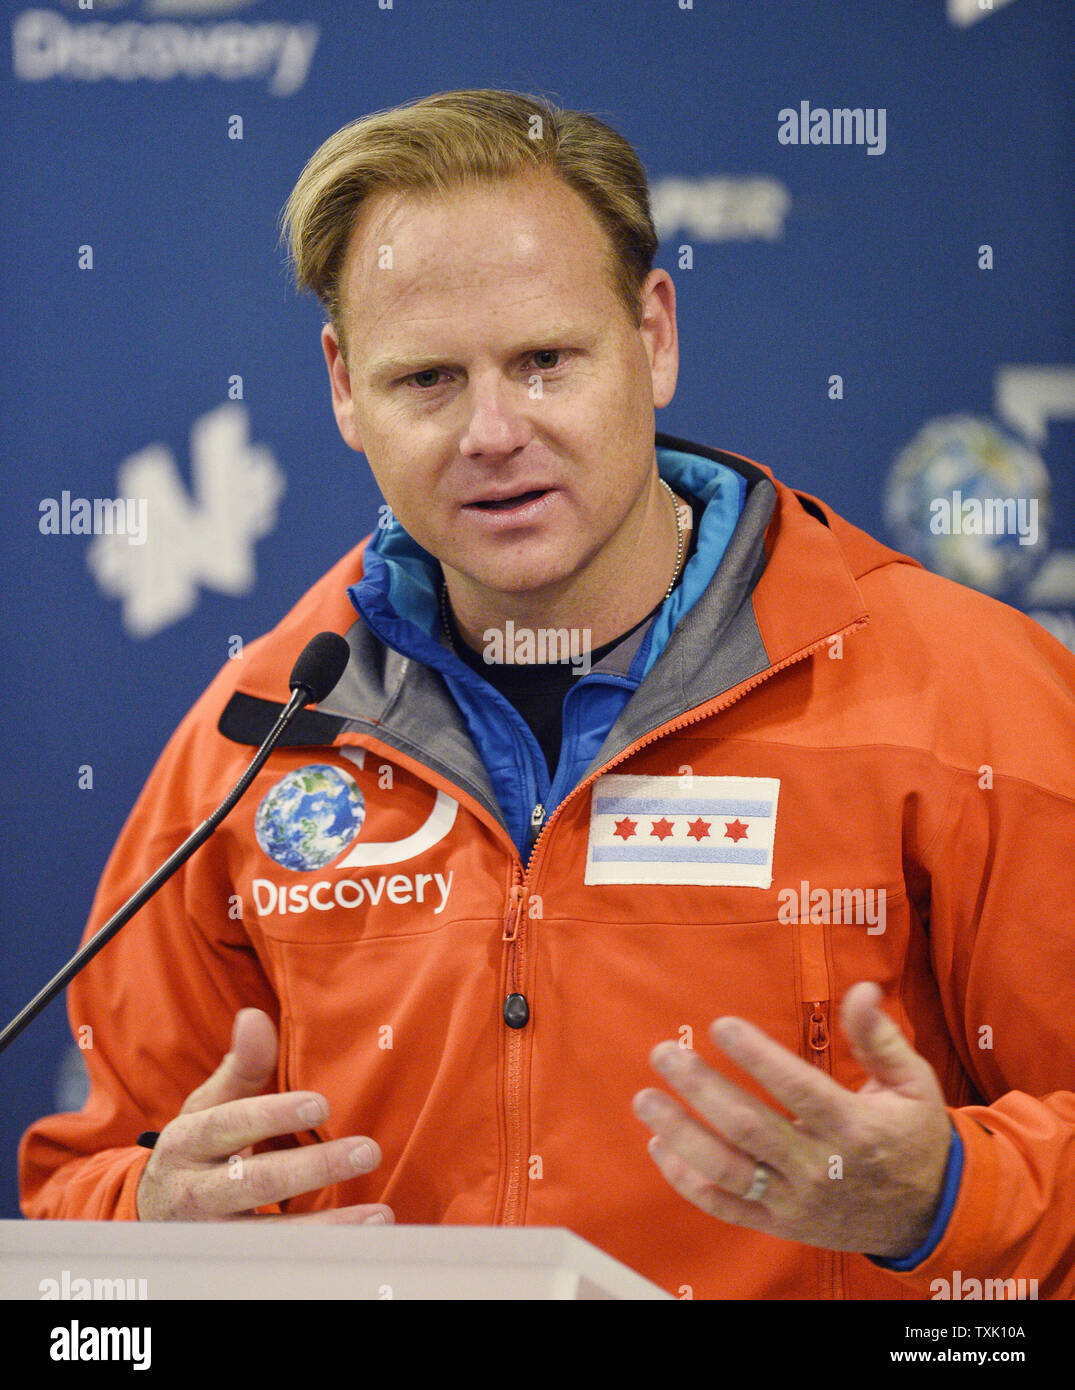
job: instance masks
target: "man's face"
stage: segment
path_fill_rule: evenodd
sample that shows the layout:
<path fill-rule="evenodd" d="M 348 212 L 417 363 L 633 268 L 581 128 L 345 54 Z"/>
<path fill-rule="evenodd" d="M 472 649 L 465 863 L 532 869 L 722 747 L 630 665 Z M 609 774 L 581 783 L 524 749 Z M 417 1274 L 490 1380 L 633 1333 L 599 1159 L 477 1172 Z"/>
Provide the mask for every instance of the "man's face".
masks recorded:
<path fill-rule="evenodd" d="M 615 563 L 620 584 L 653 479 L 655 409 L 672 399 L 677 365 L 673 286 L 665 271 L 653 271 L 645 283 L 643 325 L 637 327 L 611 285 L 608 239 L 583 199 L 559 179 L 544 172 L 441 197 L 381 193 L 365 207 L 347 250 L 342 285 L 348 363 L 344 363 L 331 325 L 322 334 L 337 421 L 345 442 L 365 453 L 384 498 L 409 534 L 442 562 L 449 577 L 481 597 L 562 597 L 585 574 L 600 591 Z"/>

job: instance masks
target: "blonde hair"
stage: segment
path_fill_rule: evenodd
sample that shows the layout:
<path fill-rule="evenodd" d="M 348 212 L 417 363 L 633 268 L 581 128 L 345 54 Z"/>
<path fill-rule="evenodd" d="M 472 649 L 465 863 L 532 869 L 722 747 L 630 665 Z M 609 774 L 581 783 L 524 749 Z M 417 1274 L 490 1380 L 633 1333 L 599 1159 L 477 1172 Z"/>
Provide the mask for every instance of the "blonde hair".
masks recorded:
<path fill-rule="evenodd" d="M 372 194 L 386 191 L 446 194 L 464 186 L 512 178 L 536 170 L 550 170 L 585 199 L 609 239 L 611 283 L 635 324 L 642 322 L 641 287 L 653 264 L 658 244 L 651 213 L 645 169 L 629 142 L 595 116 L 561 108 L 538 96 L 492 89 L 469 89 L 442 92 L 350 122 L 324 142 L 307 162 L 281 213 L 281 240 L 287 240 L 297 287 L 317 295 L 344 348 L 341 281 L 347 247 L 362 205 Z"/>

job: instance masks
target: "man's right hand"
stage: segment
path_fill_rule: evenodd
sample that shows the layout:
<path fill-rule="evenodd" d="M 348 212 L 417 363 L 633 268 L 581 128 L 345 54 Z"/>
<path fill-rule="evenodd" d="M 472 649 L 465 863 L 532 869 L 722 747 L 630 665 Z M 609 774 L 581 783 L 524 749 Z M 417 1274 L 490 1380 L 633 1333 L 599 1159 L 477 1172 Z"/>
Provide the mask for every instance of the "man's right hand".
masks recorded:
<path fill-rule="evenodd" d="M 163 1128 L 137 1187 L 137 1216 L 143 1221 L 232 1219 L 257 1215 L 255 1209 L 368 1173 L 381 1163 L 381 1152 L 372 1138 L 358 1136 L 251 1155 L 251 1146 L 267 1139 L 308 1130 L 321 1123 L 330 1111 L 325 1097 L 311 1091 L 261 1094 L 275 1072 L 278 1043 L 272 1020 L 259 1009 L 243 1009 L 235 1017 L 231 1048 L 215 1072 L 187 1098 L 178 1116 Z M 394 1221 L 392 1209 L 382 1204 L 368 1204 L 276 1218 L 295 1221 L 358 1224 Z"/>

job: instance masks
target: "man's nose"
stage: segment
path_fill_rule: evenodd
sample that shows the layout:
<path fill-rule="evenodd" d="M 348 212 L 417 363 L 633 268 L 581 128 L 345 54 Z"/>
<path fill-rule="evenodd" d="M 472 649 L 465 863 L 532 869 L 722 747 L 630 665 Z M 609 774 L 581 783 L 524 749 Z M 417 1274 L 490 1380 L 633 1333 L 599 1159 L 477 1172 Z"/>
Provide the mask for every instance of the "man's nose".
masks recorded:
<path fill-rule="evenodd" d="M 499 372 L 491 371 L 471 376 L 467 393 L 469 415 L 460 444 L 460 452 L 465 455 L 506 455 L 525 445 L 533 434 L 527 411 L 530 400 L 525 382 L 510 382 Z"/>

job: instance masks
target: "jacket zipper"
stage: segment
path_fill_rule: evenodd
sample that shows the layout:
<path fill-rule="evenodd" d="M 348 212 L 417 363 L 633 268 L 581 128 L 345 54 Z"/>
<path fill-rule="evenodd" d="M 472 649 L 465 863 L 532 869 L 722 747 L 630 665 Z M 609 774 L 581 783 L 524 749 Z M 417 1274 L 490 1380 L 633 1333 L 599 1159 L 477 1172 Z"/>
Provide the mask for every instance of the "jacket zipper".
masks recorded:
<path fill-rule="evenodd" d="M 809 918 L 809 904 L 800 904 L 799 943 L 801 978 L 800 1000 L 801 1022 L 804 1036 L 803 1047 L 805 1057 L 827 1072 L 831 1072 L 829 1021 L 831 991 L 826 953 L 826 924 L 802 919 Z"/>
<path fill-rule="evenodd" d="M 523 1029 L 529 1017 L 529 1012 L 519 988 L 519 934 L 526 892 L 524 884 L 520 881 L 512 885 L 502 938 L 507 947 L 506 972 L 507 995 L 503 1006 L 506 1027 L 504 1076 L 506 1143 L 509 1167 L 505 1191 L 502 1223 L 509 1226 L 518 1222 L 521 1204 L 522 1174 L 527 1159 L 523 1151 L 523 1102 L 521 1081 L 525 1035 Z M 519 1000 L 525 1009 L 521 1022 L 511 1022 L 511 1006 L 519 1007 Z"/>
<path fill-rule="evenodd" d="M 522 949 L 526 941 L 522 910 L 535 857 L 551 826 L 560 816 L 565 806 L 612 768 L 660 738 L 725 710 L 773 675 L 815 652 L 836 636 L 844 636 L 867 622 L 864 616 L 755 675 L 735 690 L 666 723 L 626 748 L 576 786 L 546 819 L 545 807 L 537 804 L 531 816 L 531 825 L 537 832 L 521 876 L 516 867 L 507 905 L 502 939 L 507 951 L 505 974 L 508 992 L 504 1005 L 506 1024 L 509 1005 L 518 1000 L 522 1023 L 508 1024 L 505 1058 L 505 1114 L 509 1169 L 500 1224 L 509 1225 L 519 1223 L 522 1204 L 522 1175 L 526 1169 L 526 1155 L 522 1154 L 523 1106 L 521 1079 L 525 1024 L 529 1021 L 529 1006 L 522 992 L 523 982 Z M 827 1057 L 827 1013 L 825 1018 L 825 1046 L 820 1055 Z"/>
<path fill-rule="evenodd" d="M 809 1038 L 810 1060 L 831 1074 L 831 1058 L 829 1052 L 829 1040 L 828 1021 L 830 1000 L 814 1000 L 810 1005 L 809 1024 Z"/>
<path fill-rule="evenodd" d="M 809 921 L 809 905 L 800 901 L 799 948 L 801 974 L 800 1001 L 802 1048 L 807 1059 L 831 1076 L 832 1067 L 830 1040 L 831 987 L 827 956 L 827 924 Z M 818 1247 L 819 1296 L 824 1299 L 844 1298 L 843 1259 L 842 1253 Z"/>

